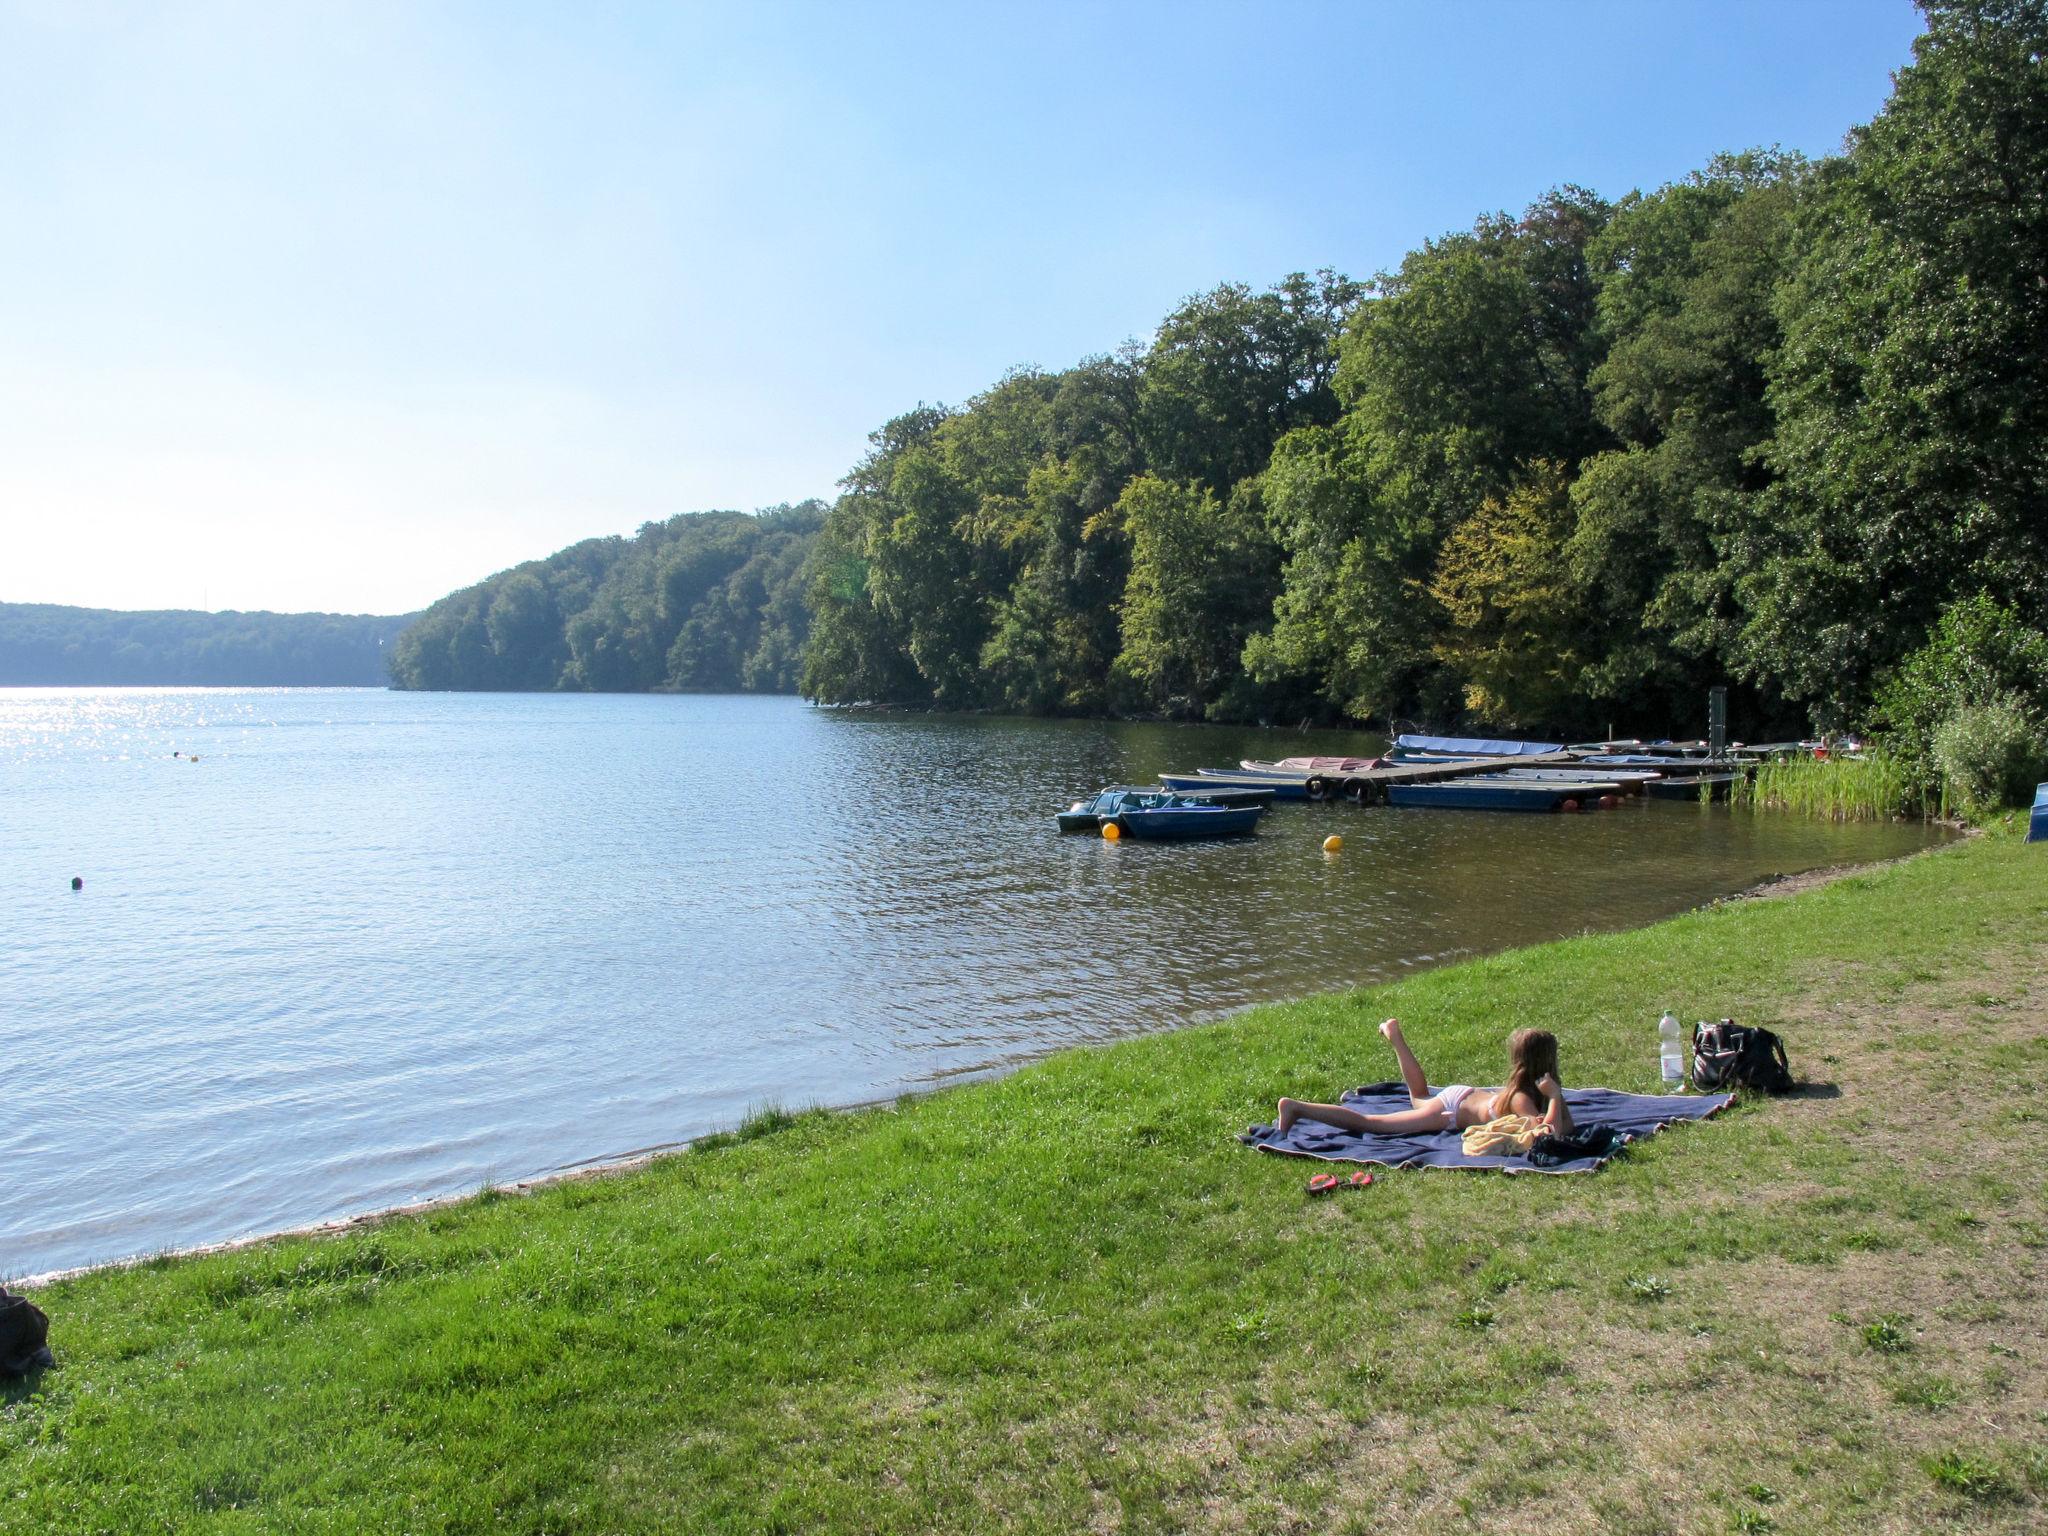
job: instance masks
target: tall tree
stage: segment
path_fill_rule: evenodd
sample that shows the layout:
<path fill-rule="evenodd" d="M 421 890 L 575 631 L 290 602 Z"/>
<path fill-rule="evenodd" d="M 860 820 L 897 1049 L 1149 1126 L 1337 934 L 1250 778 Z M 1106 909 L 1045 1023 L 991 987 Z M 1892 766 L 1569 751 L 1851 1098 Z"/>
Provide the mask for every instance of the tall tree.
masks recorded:
<path fill-rule="evenodd" d="M 1822 176 L 1799 229 L 1806 256 L 1781 292 L 1779 312 L 1786 339 L 1772 366 L 1770 396 L 1779 424 L 1768 454 L 1778 482 L 1757 499 L 1727 549 L 1743 614 L 1736 655 L 1746 671 L 1811 702 L 1823 722 L 1851 719 L 1867 702 L 1874 679 L 1920 642 L 1946 607 L 1978 590 L 2038 617 L 2048 585 L 2048 541 L 2041 537 L 2041 508 L 2048 503 L 2048 65 L 2048 5 L 2042 0 L 1927 0 L 1927 28 L 1878 119 L 1853 134 L 1848 154 Z"/>

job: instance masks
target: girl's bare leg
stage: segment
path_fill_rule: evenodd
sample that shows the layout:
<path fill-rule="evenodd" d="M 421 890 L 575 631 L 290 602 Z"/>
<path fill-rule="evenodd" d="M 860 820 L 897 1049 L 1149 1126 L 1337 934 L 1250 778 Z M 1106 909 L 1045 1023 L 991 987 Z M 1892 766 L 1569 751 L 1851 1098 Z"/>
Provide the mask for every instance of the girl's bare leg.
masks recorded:
<path fill-rule="evenodd" d="M 1407 1044 L 1397 1019 L 1389 1018 L 1381 1024 L 1380 1031 L 1395 1051 L 1406 1089 L 1413 1105 L 1420 1107 L 1423 1101 L 1432 1097 L 1425 1076 Z"/>
<path fill-rule="evenodd" d="M 1283 1135 L 1299 1120 L 1313 1120 L 1355 1132 L 1396 1135 L 1445 1129 L 1447 1118 L 1441 1105 L 1432 1098 L 1426 1098 L 1410 1110 L 1383 1114 L 1366 1114 L 1342 1105 L 1322 1104 L 1284 1098 L 1279 1101 L 1276 1116 L 1276 1130 Z"/>

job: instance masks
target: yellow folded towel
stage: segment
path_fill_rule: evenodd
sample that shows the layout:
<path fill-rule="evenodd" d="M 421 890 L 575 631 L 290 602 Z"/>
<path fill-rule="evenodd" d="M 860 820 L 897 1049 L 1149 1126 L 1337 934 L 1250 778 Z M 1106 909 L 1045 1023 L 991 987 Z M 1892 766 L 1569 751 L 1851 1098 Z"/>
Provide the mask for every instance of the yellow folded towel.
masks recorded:
<path fill-rule="evenodd" d="M 1467 1155 L 1511 1155 L 1527 1153 L 1538 1138 L 1547 1132 L 1547 1124 L 1543 1119 L 1515 1114 L 1508 1114 L 1466 1129 L 1462 1134 L 1462 1150 Z"/>

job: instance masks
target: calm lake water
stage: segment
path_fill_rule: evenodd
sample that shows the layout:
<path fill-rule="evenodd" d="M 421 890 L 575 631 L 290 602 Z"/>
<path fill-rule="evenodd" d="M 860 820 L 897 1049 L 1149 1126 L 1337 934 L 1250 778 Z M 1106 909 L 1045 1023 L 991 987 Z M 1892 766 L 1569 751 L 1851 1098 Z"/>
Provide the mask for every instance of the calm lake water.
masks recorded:
<path fill-rule="evenodd" d="M 1065 1046 L 1203 1019 L 1243 1004 L 1382 978 L 1404 968 L 1591 928 L 1634 926 L 1785 871 L 1900 854 L 1930 840 L 1921 827 L 1841 828 L 1657 803 L 1575 818 L 1280 805 L 1253 840 L 1172 847 L 1057 836 L 1050 816 L 1079 791 L 1241 757 L 1374 749 L 1364 734 L 824 713 L 781 698 L 403 694 L 374 690 L 0 690 L 0 1083 L 0 1275 L 20 1275 L 306 1223 L 632 1153 L 732 1123 L 759 1104 L 848 1103 L 997 1068 Z M 1341 857 L 1318 851 L 1329 831 L 1346 837 Z"/>

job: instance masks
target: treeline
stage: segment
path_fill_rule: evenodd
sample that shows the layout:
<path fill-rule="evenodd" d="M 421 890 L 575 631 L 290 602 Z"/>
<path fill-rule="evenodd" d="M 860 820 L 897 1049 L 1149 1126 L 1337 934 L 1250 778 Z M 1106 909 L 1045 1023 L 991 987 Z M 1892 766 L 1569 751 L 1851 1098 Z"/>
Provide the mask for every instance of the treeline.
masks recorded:
<path fill-rule="evenodd" d="M 118 611 L 42 604 L 0 604 L 0 686 L 384 686 L 390 647 L 412 617 L 181 611 Z"/>
<path fill-rule="evenodd" d="M 1570 185 L 1425 246 L 1367 285 L 1325 271 L 1259 291 L 1231 284 L 1185 302 L 1149 341 L 1060 372 L 1016 371 L 958 409 L 919 406 L 877 431 L 819 537 L 802 690 L 812 697 L 1035 712 L 1132 712 L 1208 718 L 1419 721 L 1560 733 L 1702 729 L 1704 689 L 1731 681 L 1740 733 L 1870 724 L 1916 662 L 1989 624 L 2010 654 L 2043 626 L 2048 541 L 2048 94 L 2042 0 L 1926 4 L 1927 28 L 1881 116 L 1820 163 L 1773 151 L 1725 155 L 1673 185 L 1613 202 Z"/>
<path fill-rule="evenodd" d="M 749 514 L 723 511 L 687 514 L 643 526 L 634 537 L 595 538 L 509 570 L 435 602 L 401 637 L 391 657 L 390 678 L 399 688 L 476 690 L 707 691 L 794 692 L 809 623 L 803 597 L 806 556 L 826 516 L 822 503 L 810 502 Z"/>
<path fill-rule="evenodd" d="M 1572 185 L 1428 244 L 1370 282 L 1299 273 L 1262 292 L 1231 283 L 1185 301 L 1150 338 L 1061 371 L 1015 370 L 958 409 L 921 405 L 879 428 L 834 505 L 677 518 L 504 573 L 436 604 L 398 644 L 393 679 L 410 688 L 797 689 L 820 702 L 1245 720 L 1349 720 L 1553 734 L 1701 732 L 1706 688 L 1728 682 L 1738 736 L 1879 727 L 1927 783 L 1948 758 L 2002 763 L 2009 783 L 2038 763 L 2048 700 L 2048 237 L 2048 0 L 1938 0 L 1882 114 L 1821 162 L 1771 150 L 1724 155 L 1672 185 L 1612 201 Z"/>

